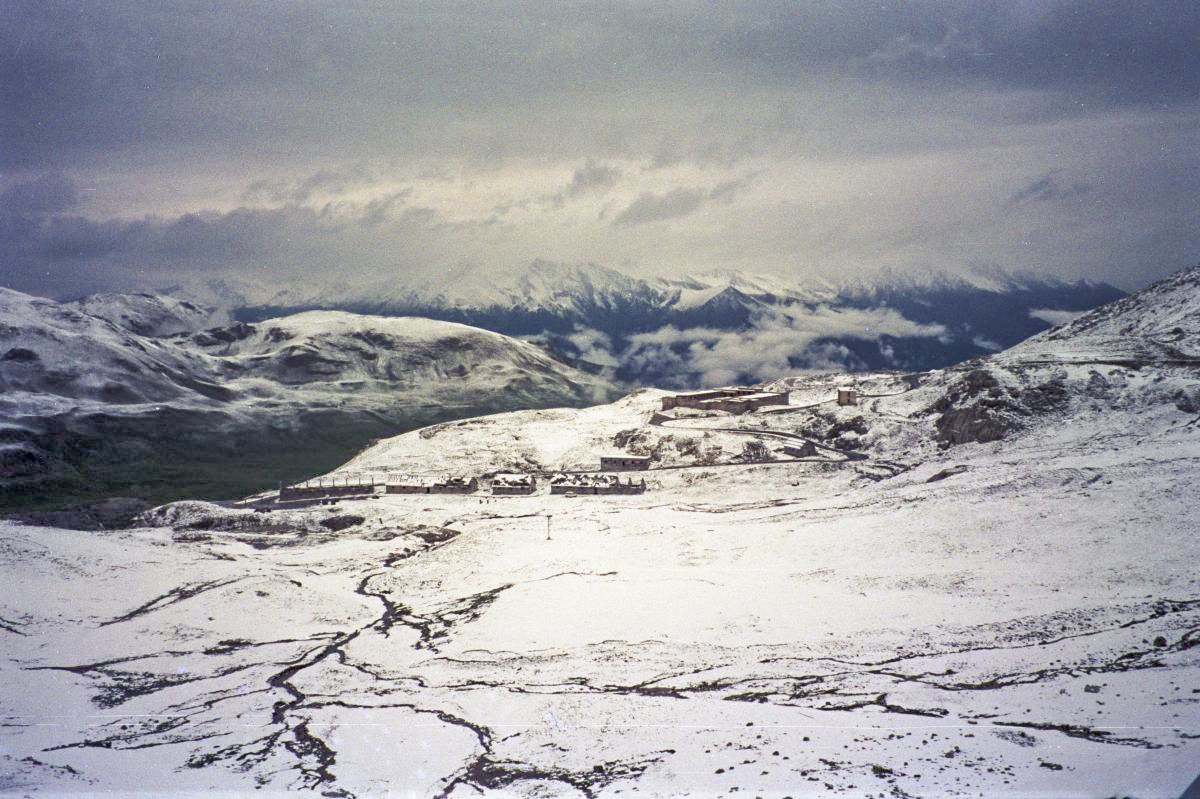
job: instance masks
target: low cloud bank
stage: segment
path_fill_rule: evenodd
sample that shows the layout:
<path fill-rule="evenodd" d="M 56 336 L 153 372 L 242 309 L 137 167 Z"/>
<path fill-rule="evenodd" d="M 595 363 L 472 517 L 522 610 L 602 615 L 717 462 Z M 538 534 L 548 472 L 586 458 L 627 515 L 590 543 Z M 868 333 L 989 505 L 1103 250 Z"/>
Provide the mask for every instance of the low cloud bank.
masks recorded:
<path fill-rule="evenodd" d="M 1044 321 L 1054 326 L 1065 324 L 1072 321 L 1087 312 L 1085 311 L 1077 311 L 1050 309 L 1031 309 L 1029 313 L 1030 317 Z"/>
<path fill-rule="evenodd" d="M 862 369 L 868 366 L 847 343 L 848 339 L 859 341 L 877 350 L 883 360 L 900 367 L 892 341 L 907 338 L 941 338 L 947 334 L 943 325 L 914 323 L 891 309 L 845 309 L 822 307 L 787 313 L 759 314 L 745 330 L 721 330 L 707 327 L 679 328 L 669 325 L 650 332 L 634 334 L 618 345 L 601 332 L 582 328 L 552 344 L 570 350 L 574 356 L 600 365 L 629 382 L 686 388 L 757 382 L 801 372 Z"/>

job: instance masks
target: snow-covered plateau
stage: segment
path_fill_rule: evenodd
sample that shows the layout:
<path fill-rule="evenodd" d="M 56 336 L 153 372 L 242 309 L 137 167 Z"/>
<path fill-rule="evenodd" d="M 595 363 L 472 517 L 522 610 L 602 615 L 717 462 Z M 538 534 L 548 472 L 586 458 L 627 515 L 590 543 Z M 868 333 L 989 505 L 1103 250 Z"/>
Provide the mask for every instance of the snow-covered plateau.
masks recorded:
<path fill-rule="evenodd" d="M 781 378 L 763 388 L 789 392 L 790 405 L 741 414 L 661 409 L 663 392 L 644 389 L 611 404 L 578 410 L 527 410 L 441 424 L 380 441 L 323 480 L 391 482 L 398 474 L 488 478 L 503 471 L 537 475 L 540 488 L 531 496 L 396 494 L 286 505 L 267 494 L 226 505 L 182 501 L 151 510 L 131 529 L 87 533 L 0 522 L 0 791 L 32 793 L 264 794 L 300 790 L 319 796 L 518 796 L 1179 797 L 1200 772 L 1200 507 L 1200 267 L 989 357 L 922 374 L 879 373 Z M 645 494 L 625 496 L 550 495 L 547 475 L 596 469 L 600 455 L 649 456 Z M 858 390 L 857 405 L 836 404 L 839 385 Z"/>

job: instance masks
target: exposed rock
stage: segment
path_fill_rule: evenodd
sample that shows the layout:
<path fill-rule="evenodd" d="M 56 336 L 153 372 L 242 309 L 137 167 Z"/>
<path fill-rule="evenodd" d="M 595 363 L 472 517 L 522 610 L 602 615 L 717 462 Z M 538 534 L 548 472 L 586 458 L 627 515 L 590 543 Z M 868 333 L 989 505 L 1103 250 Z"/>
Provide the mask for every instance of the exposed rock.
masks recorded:
<path fill-rule="evenodd" d="M 938 440 L 944 445 L 949 446 L 973 442 L 984 443 L 1003 439 L 1007 434 L 1020 427 L 1020 422 L 1012 410 L 1013 405 L 1006 403 L 996 403 L 992 404 L 978 403 L 964 408 L 948 410 L 935 422 Z"/>
<path fill-rule="evenodd" d="M 1105 397 L 1108 393 L 1111 386 L 1109 380 L 1099 373 L 1093 370 L 1090 374 L 1085 390 L 1088 396 L 1098 399 Z"/>
<path fill-rule="evenodd" d="M 24 477 L 38 474 L 45 468 L 45 456 L 37 450 L 26 447 L 7 447 L 0 450 L 0 478 Z"/>
<path fill-rule="evenodd" d="M 962 381 L 968 396 L 974 396 L 986 389 L 991 389 L 996 388 L 1000 385 L 995 376 L 983 369 L 975 369 L 968 373 Z"/>
<path fill-rule="evenodd" d="M 132 404 L 144 401 L 144 398 L 132 389 L 125 385 L 113 382 L 105 384 L 100 390 L 99 397 L 106 402 L 116 404 Z"/>
<path fill-rule="evenodd" d="M 1175 396 L 1175 404 L 1178 409 L 1184 413 L 1193 414 L 1200 413 L 1200 390 L 1194 390 L 1190 392 L 1180 389 Z"/>
<path fill-rule="evenodd" d="M 332 531 L 336 532 L 356 526 L 360 524 L 365 520 L 363 516 L 350 514 L 331 517 L 323 520 L 319 523 L 324 527 Z"/>
<path fill-rule="evenodd" d="M 139 515 L 148 509 L 149 504 L 140 499 L 124 497 L 115 497 L 98 503 L 59 510 L 33 511 L 15 515 L 10 518 L 22 523 L 37 526 L 79 530 L 97 530 L 125 528 L 133 525 Z"/>
<path fill-rule="evenodd" d="M 994 374 L 982 369 L 973 369 L 954 385 L 925 412 L 940 412 L 941 416 L 934 422 L 938 439 L 945 447 L 972 442 L 983 443 L 1000 440 L 1013 431 L 1022 428 L 1029 417 L 1059 412 L 1069 404 L 1071 394 L 1060 379 L 1050 380 L 1035 386 L 1018 391 L 1004 388 Z"/>
<path fill-rule="evenodd" d="M 40 359 L 37 353 L 31 350 L 19 347 L 15 347 L 6 351 L 3 356 L 0 356 L 0 360 L 13 362 L 30 363 L 39 361 Z"/>
<path fill-rule="evenodd" d="M 947 478 L 967 471 L 966 465 L 957 465 L 941 470 L 927 479 L 925 483 L 931 483 L 943 480 Z"/>
<path fill-rule="evenodd" d="M 1060 410 L 1067 405 L 1069 398 L 1068 390 L 1061 382 L 1052 381 L 1021 391 L 1020 396 L 1020 401 L 1030 412 L 1040 414 Z"/>

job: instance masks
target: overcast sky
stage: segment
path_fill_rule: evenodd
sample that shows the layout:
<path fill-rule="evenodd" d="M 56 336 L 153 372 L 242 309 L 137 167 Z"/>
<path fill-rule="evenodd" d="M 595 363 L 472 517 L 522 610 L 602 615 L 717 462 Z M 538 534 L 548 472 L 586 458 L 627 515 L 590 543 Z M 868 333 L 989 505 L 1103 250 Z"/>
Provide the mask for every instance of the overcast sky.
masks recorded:
<path fill-rule="evenodd" d="M 841 277 L 879 268 L 959 271 L 982 265 L 1109 281 L 1131 289 L 1200 260 L 1200 4 L 1192 0 L 947 0 L 943 2 L 511 3 L 461 2 L 65 2 L 0 0 L 0 285 L 63 297 L 100 289 L 150 288 L 197 277 L 232 275 L 261 280 L 370 280 L 466 265 L 515 268 L 535 260 L 602 264 L 643 276 L 730 268 L 795 276 Z"/>

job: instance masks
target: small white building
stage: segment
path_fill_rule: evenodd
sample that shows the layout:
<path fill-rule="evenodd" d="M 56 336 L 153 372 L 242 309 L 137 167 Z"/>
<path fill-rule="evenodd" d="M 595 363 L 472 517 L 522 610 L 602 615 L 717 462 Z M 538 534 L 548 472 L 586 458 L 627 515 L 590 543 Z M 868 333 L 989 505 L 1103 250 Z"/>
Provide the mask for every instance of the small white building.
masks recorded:
<path fill-rule="evenodd" d="M 857 405 L 857 393 L 856 389 L 849 387 L 839 387 L 837 390 L 837 404 L 840 406 L 853 406 Z"/>

